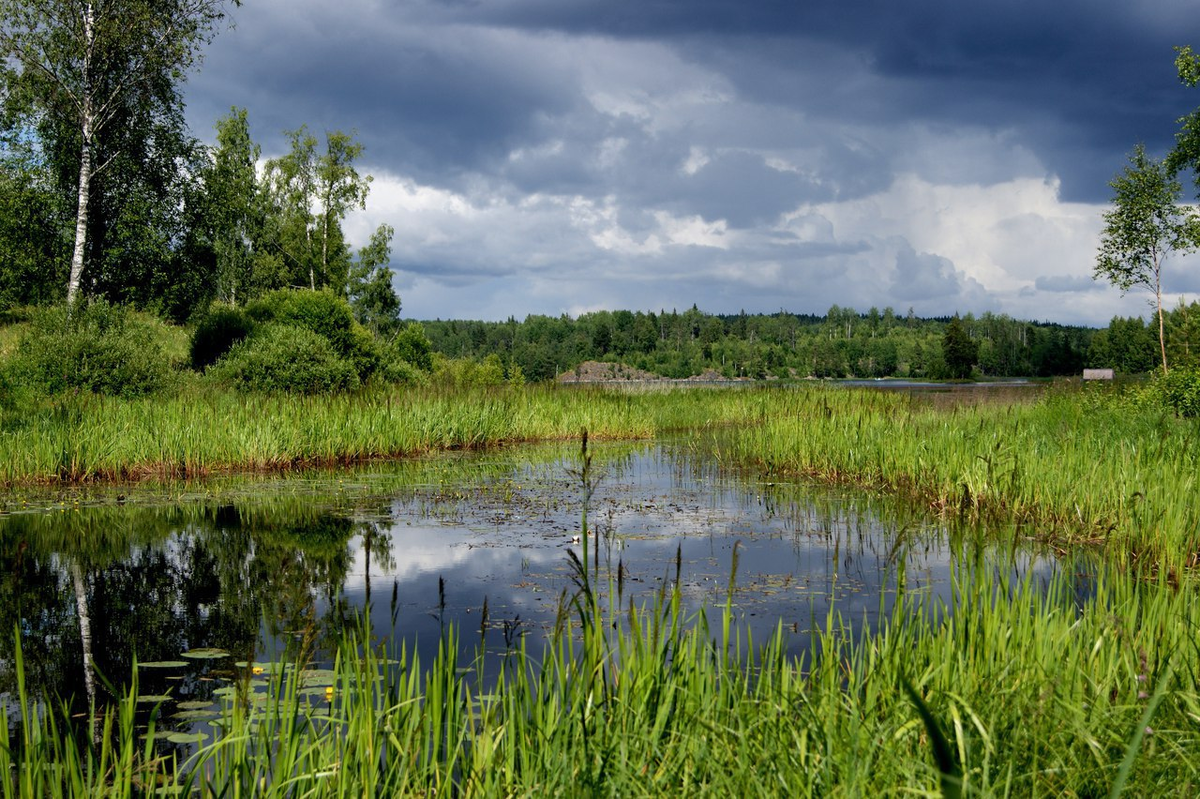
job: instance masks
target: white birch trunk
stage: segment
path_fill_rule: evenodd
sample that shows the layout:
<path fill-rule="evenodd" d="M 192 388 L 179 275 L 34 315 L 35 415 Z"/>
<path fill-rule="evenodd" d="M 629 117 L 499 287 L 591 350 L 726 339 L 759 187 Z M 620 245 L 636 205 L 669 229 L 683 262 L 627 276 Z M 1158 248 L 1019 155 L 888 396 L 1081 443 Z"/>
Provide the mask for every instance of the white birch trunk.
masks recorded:
<path fill-rule="evenodd" d="M 1164 316 L 1162 304 L 1161 275 L 1161 267 L 1157 267 L 1155 274 L 1155 286 L 1159 328 L 1160 351 L 1161 351 L 1163 373 L 1165 376 L 1168 372 L 1167 357 L 1165 346 L 1165 331 Z"/>
<path fill-rule="evenodd" d="M 84 141 L 82 149 L 78 194 L 77 216 L 74 247 L 67 291 L 67 306 L 72 307 L 76 300 L 80 285 L 84 262 L 84 254 L 86 245 L 90 183 L 92 175 L 91 145 L 90 138 L 91 134 L 89 121 L 84 122 Z"/>
<path fill-rule="evenodd" d="M 73 306 L 78 295 L 84 263 L 84 254 L 86 245 L 90 184 L 93 172 L 92 154 L 95 118 L 90 77 L 95 40 L 95 10 L 92 2 L 85 2 L 82 9 L 84 30 L 83 87 L 80 103 L 82 147 L 78 193 L 77 216 L 74 247 L 67 290 L 67 304 L 69 308 Z"/>
<path fill-rule="evenodd" d="M 81 568 L 77 562 L 72 562 L 70 569 L 76 598 L 78 622 L 80 630 L 83 668 L 85 687 L 88 699 L 89 715 L 93 722 L 92 734 L 95 741 L 99 739 L 99 729 L 95 725 L 96 698 L 95 675 L 92 648 L 92 638 L 90 624 L 90 615 L 87 602 L 86 587 Z"/>

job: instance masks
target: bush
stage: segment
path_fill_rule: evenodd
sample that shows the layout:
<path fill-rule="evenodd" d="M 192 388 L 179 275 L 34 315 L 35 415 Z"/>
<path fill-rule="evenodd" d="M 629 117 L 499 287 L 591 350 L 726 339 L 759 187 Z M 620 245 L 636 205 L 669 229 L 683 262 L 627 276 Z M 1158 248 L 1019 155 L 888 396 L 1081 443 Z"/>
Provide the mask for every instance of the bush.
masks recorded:
<path fill-rule="evenodd" d="M 163 323 L 140 317 L 124 307 L 98 300 L 86 305 L 81 303 L 69 314 L 65 306 L 42 308 L 31 314 L 29 325 L 9 364 L 9 379 L 51 394 L 74 390 L 84 390 L 107 395 L 132 397 L 153 393 L 167 387 L 173 377 L 173 363 L 168 351 L 174 348 L 171 333 Z"/>
<path fill-rule="evenodd" d="M 281 289 L 269 293 L 249 304 L 246 310 L 251 319 L 261 322 L 271 321 L 301 327 L 322 337 L 329 343 L 335 353 L 352 364 L 359 378 L 365 380 L 379 365 L 381 358 L 378 347 L 370 333 L 355 321 L 348 301 L 327 289 L 318 291 Z"/>
<path fill-rule="evenodd" d="M 197 370 L 204 370 L 222 358 L 235 345 L 247 337 L 254 329 L 254 321 L 244 310 L 228 306 L 221 305 L 213 307 L 199 323 L 191 339 L 190 352 L 191 367 Z"/>
<path fill-rule="evenodd" d="M 1193 367 L 1176 367 L 1167 374 L 1156 376 L 1153 385 L 1153 390 L 1158 396 L 1162 404 L 1184 418 L 1200 418 L 1200 369 Z"/>
<path fill-rule="evenodd" d="M 397 358 L 391 358 L 383 361 L 375 375 L 376 378 L 391 384 L 402 385 L 425 385 L 428 381 L 428 374 L 420 370 L 407 361 Z"/>
<path fill-rule="evenodd" d="M 429 372 L 433 369 L 432 345 L 428 338 L 422 325 L 417 322 L 410 322 L 392 340 L 390 346 L 398 358 L 411 364 L 422 371 Z"/>
<path fill-rule="evenodd" d="M 439 356 L 434 359 L 433 381 L 435 385 L 451 388 L 490 387 L 508 384 L 523 384 L 524 380 L 518 367 L 507 372 L 498 355 L 492 353 L 479 362 L 468 359 L 448 359 Z"/>
<path fill-rule="evenodd" d="M 261 325 L 247 338 L 233 347 L 228 354 L 207 372 L 215 380 L 228 383 L 242 390 L 277 391 L 307 394 L 326 393 L 357 388 L 360 382 L 357 373 L 348 361 L 340 357 L 325 338 L 302 326 L 279 323 L 266 323 Z"/>

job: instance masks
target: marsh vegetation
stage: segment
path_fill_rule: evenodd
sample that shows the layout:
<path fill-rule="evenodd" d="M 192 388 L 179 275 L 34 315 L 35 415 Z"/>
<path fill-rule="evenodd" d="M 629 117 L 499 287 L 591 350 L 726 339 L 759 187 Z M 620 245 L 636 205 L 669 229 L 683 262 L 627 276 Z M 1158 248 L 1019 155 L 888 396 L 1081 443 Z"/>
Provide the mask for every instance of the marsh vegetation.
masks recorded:
<path fill-rule="evenodd" d="M 12 705 L 4 750 L 19 795 L 258 790 L 281 795 L 388 792 L 481 795 L 579 790 L 649 795 L 691 790 L 822 793 L 899 787 L 987 794 L 1095 792 L 1130 786 L 1165 794 L 1192 794 L 1198 778 L 1186 752 L 1200 717 L 1194 658 L 1196 518 L 1197 423 L 1168 411 L 1143 388 L 1062 387 L 981 398 L 812 386 L 641 391 L 554 387 L 376 388 L 351 394 L 307 396 L 205 393 L 168 399 L 80 396 L 6 430 L 5 550 L 24 564 L 12 574 L 18 649 L 6 645 Z M 396 577 L 440 535 L 466 562 L 504 555 L 515 573 L 463 594 L 468 575 L 435 565 L 410 587 Z M 80 617 L 69 563 L 79 563 L 102 677 L 94 712 L 79 675 Z M 647 468 L 649 441 L 669 441 L 678 462 L 646 497 L 617 490 Z M 149 622 L 104 611 L 147 592 L 150 579 L 163 599 L 142 608 L 172 634 L 139 638 Z M 818 578 L 778 564 L 808 547 L 819 554 Z M 729 506 L 689 492 L 731 481 L 743 486 Z M 797 507 L 796 485 L 825 486 L 825 499 Z M 597 462 L 586 477 L 577 437 L 586 427 Z M 881 578 L 865 592 L 852 579 L 850 563 Z M 561 442 L 549 457 L 516 446 L 536 440 Z M 195 648 L 215 648 L 213 661 L 180 657 Z M 138 554 L 117 567 L 104 548 Z M 28 625 L 57 619 L 57 633 Z"/>

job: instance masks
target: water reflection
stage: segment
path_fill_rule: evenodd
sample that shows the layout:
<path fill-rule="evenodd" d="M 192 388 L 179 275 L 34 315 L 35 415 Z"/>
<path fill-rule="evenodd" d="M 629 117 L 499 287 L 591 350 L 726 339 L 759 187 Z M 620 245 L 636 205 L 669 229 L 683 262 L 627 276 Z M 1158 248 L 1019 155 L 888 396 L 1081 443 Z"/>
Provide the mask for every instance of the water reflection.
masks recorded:
<path fill-rule="evenodd" d="M 116 488 L 41 503 L 41 507 L 0 515 L 0 550 L 8 567 L 0 571 L 0 630 L 19 630 L 28 683 L 42 696 L 70 697 L 80 711 L 87 709 L 85 648 L 102 676 L 122 682 L 138 661 L 177 662 L 185 651 L 211 646 L 230 653 L 228 658 L 190 662 L 188 668 L 142 669 L 142 693 L 169 694 L 177 704 L 208 702 L 236 672 L 232 661 L 268 660 L 300 641 L 317 657 L 368 607 L 375 632 L 403 640 L 428 663 L 447 624 L 458 624 L 469 648 L 481 637 L 493 651 L 503 651 L 519 635 L 542 636 L 553 624 L 572 582 L 567 550 L 581 553 L 580 520 L 584 495 L 574 448 L 517 448 L 479 455 L 460 454 L 342 473 L 169 487 L 119 497 Z M 622 603 L 644 604 L 677 580 L 687 611 L 725 604 L 735 544 L 739 554 L 733 603 L 739 626 L 761 641 L 781 623 L 794 653 L 806 651 L 809 630 L 822 625 L 832 610 L 855 625 L 871 625 L 890 610 L 898 591 L 951 598 L 951 580 L 962 558 L 1019 576 L 1049 576 L 1056 566 L 1019 548 L 1020 535 L 985 535 L 944 526 L 900 505 L 854 493 L 726 475 L 690 446 L 605 445 L 595 449 L 597 483 L 589 506 L 591 561 L 603 593 L 620 585 Z M 14 691 L 15 637 L 0 634 L 0 693 Z"/>

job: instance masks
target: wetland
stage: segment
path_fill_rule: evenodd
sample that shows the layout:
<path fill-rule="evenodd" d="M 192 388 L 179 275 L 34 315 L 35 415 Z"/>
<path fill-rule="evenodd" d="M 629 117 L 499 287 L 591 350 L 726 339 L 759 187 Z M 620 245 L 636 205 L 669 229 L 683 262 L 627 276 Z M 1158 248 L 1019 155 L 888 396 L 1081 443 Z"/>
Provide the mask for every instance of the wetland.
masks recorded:
<path fill-rule="evenodd" d="M 221 793 L 252 785 L 274 795 L 592 793 L 655 795 L 698 785 L 717 793 L 777 792 L 782 785 L 802 795 L 903 785 L 925 792 L 952 784 L 980 793 L 1105 792 L 1135 783 L 1186 796 L 1198 782 L 1189 751 L 1200 723 L 1194 631 L 1200 624 L 1191 571 L 1197 511 L 1185 498 L 1196 480 L 1193 427 L 1088 390 L 999 393 L 954 401 L 904 392 L 806 388 L 629 392 L 527 389 L 475 394 L 258 402 L 200 450 L 179 451 L 180 469 L 135 468 L 149 480 L 100 479 L 140 462 L 134 436 L 68 454 L 90 478 L 13 482 L 0 508 L 0 553 L 5 559 L 0 620 L 14 634 L 0 643 L 0 684 L 7 716 L 0 757 L 22 795 Z M 99 440 L 136 412 L 165 440 L 227 407 L 219 397 L 198 407 L 113 402 L 56 415 L 44 429 L 70 442 Z M 581 449 L 579 429 L 603 430 Z"/>

